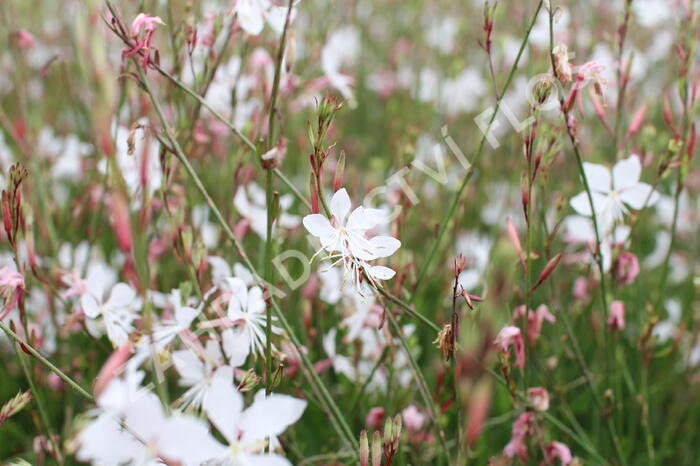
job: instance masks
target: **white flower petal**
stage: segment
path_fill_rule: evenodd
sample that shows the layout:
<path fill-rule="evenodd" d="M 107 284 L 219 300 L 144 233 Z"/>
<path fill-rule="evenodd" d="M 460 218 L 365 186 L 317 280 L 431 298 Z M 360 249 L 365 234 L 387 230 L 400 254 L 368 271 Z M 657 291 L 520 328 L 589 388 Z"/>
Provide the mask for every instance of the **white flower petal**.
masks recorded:
<path fill-rule="evenodd" d="M 231 328 L 222 331 L 222 345 L 225 353 L 230 363 L 234 367 L 240 367 L 244 363 L 248 356 L 250 351 L 250 337 L 248 332 L 238 331 Z"/>
<path fill-rule="evenodd" d="M 95 298 L 92 295 L 86 294 L 81 297 L 80 302 L 83 311 L 85 315 L 89 318 L 93 319 L 99 316 L 100 312 L 100 308 L 99 304 Z"/>
<path fill-rule="evenodd" d="M 322 243 L 329 238 L 336 234 L 336 230 L 325 216 L 320 214 L 311 214 L 303 217 L 303 224 L 308 231 L 313 235 L 321 239 Z"/>
<path fill-rule="evenodd" d="M 611 177 L 610 170 L 603 165 L 584 162 L 583 164 L 584 168 L 584 172 L 591 190 L 603 193 L 608 193 L 611 189 Z"/>
<path fill-rule="evenodd" d="M 243 406 L 243 397 L 233 385 L 233 369 L 228 366 L 223 366 L 215 372 L 208 395 L 204 402 L 204 410 L 210 420 L 230 443 L 238 442 L 239 421 L 241 417 Z"/>
<path fill-rule="evenodd" d="M 239 0 L 236 9 L 238 15 L 238 19 L 241 26 L 248 34 L 257 35 L 261 33 L 264 25 L 263 11 L 259 0 Z"/>
<path fill-rule="evenodd" d="M 638 156 L 633 154 L 629 157 L 616 163 L 613 169 L 613 188 L 617 191 L 621 191 L 627 188 L 630 188 L 638 183 L 641 175 L 642 167 Z"/>
<path fill-rule="evenodd" d="M 349 212 L 351 208 L 351 202 L 348 193 L 344 187 L 336 192 L 333 196 L 329 207 L 332 214 L 337 220 L 341 224 L 345 224 L 345 218 Z"/>
<path fill-rule="evenodd" d="M 105 305 L 107 307 L 114 309 L 123 309 L 128 308 L 135 302 L 137 294 L 135 290 L 130 286 L 124 283 L 118 283 L 113 288 L 109 298 Z"/>
<path fill-rule="evenodd" d="M 620 199 L 632 208 L 632 209 L 639 210 L 646 206 L 650 206 L 657 202 L 659 198 L 659 194 L 649 185 L 645 183 L 639 183 L 627 188 L 620 192 Z"/>
<path fill-rule="evenodd" d="M 390 279 L 394 276 L 396 272 L 388 267 L 382 266 L 367 266 L 366 269 L 369 274 L 375 279 L 384 280 Z"/>
<path fill-rule="evenodd" d="M 161 432 L 158 445 L 159 453 L 170 460 L 178 461 L 184 466 L 197 466 L 203 464 L 208 460 L 221 455 L 228 450 L 211 436 L 205 423 L 198 419 L 181 415 L 173 415 L 166 423 Z"/>
<path fill-rule="evenodd" d="M 359 206 L 351 213 L 346 225 L 346 229 L 355 231 L 362 233 L 376 226 L 378 220 L 377 216 L 371 213 L 367 214 L 367 209 L 361 206 Z"/>
<path fill-rule="evenodd" d="M 570 201 L 571 205 L 580 215 L 591 216 L 592 214 L 590 203 L 586 192 L 584 191 L 575 196 Z M 601 212 L 605 204 L 606 196 L 594 191 L 591 196 L 593 201 L 594 208 L 597 214 Z"/>
<path fill-rule="evenodd" d="M 388 257 L 394 254 L 402 244 L 398 239 L 390 236 L 376 236 L 370 239 L 370 243 L 375 247 L 374 251 L 377 257 Z"/>
<path fill-rule="evenodd" d="M 287 427 L 297 421 L 302 416 L 308 402 L 286 395 L 273 394 L 263 399 L 256 400 L 249 408 L 244 411 L 241 421 L 241 427 L 243 431 L 243 442 L 249 442 L 265 439 L 265 438 L 278 435 L 285 431 Z"/>

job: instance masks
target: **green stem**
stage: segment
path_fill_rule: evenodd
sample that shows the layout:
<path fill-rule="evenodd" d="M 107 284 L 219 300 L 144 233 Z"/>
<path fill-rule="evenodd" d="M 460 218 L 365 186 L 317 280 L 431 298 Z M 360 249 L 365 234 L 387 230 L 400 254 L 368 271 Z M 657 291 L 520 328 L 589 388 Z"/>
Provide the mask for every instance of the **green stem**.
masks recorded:
<path fill-rule="evenodd" d="M 40 415 L 41 421 L 46 432 L 47 436 L 52 448 L 55 453 L 57 462 L 62 466 L 64 462 L 62 455 L 55 441 L 48 414 L 43 398 L 32 378 L 29 365 L 24 356 L 21 352 L 17 350 L 17 346 L 13 343 L 13 348 L 17 357 L 19 360 L 26 378 L 30 386 L 32 395 L 37 404 Z"/>
<path fill-rule="evenodd" d="M 0 321 L 0 327 L 12 340 L 21 345 L 22 349 L 28 352 L 73 389 L 89 401 L 94 402 L 94 397 L 90 394 L 43 356 L 40 353 L 27 343 L 7 326 L 4 322 Z"/>
<path fill-rule="evenodd" d="M 409 300 L 409 304 L 418 294 L 419 290 L 424 284 L 425 278 L 436 255 L 437 250 L 456 212 L 457 207 L 465 189 L 474 174 L 475 168 L 481 156 L 486 143 L 487 137 L 499 111 L 502 102 L 513 79 L 522 55 L 527 44 L 531 31 L 535 24 L 539 13 L 543 4 L 543 0 L 540 0 L 519 50 L 505 83 L 500 93 L 500 98 L 496 103 L 494 110 L 489 120 L 478 147 L 471 160 L 471 165 L 453 199 L 445 216 L 425 262 L 418 275 L 416 282 L 416 286 Z"/>
<path fill-rule="evenodd" d="M 149 96 L 163 128 L 166 137 L 170 143 L 176 156 L 185 169 L 216 218 L 228 239 L 232 242 L 236 251 L 252 274 L 256 282 L 264 286 L 268 286 L 260 277 L 251 261 L 226 221 L 184 153 L 177 139 L 173 136 L 172 131 L 165 118 L 159 103 L 146 80 L 140 65 L 136 61 L 135 65 L 138 71 L 143 89 Z M 321 395 L 321 401 L 325 404 L 324 408 L 328 414 L 334 417 L 339 430 L 339 434 L 350 448 L 357 450 L 358 442 L 338 407 L 318 375 L 308 357 L 304 352 L 301 345 L 292 328 L 277 304 L 275 298 L 270 294 L 270 301 L 277 318 L 299 355 L 309 381 Z"/>
<path fill-rule="evenodd" d="M 424 403 L 429 409 L 436 433 L 440 441 L 444 454 L 451 463 L 449 452 L 446 442 L 444 432 L 441 428 L 438 421 L 438 415 L 433 401 L 430 395 L 427 383 L 415 359 L 412 354 L 397 322 L 391 311 L 392 310 L 386 309 L 385 314 L 409 361 L 410 366 L 418 385 L 419 391 Z"/>

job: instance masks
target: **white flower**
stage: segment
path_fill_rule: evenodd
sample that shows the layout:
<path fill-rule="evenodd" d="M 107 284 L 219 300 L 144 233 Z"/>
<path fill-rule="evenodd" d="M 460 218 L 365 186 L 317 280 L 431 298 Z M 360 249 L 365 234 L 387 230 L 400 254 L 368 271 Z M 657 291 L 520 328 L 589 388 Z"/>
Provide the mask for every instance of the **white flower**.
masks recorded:
<path fill-rule="evenodd" d="M 171 305 L 174 309 L 172 318 L 163 320 L 154 325 L 152 336 L 152 341 L 158 351 L 163 351 L 174 339 L 179 334 L 189 329 L 192 322 L 201 310 L 201 305 L 197 308 L 182 304 L 181 294 L 179 289 L 173 289 L 166 299 L 166 305 Z"/>
<path fill-rule="evenodd" d="M 637 210 L 653 205 L 659 198 L 659 194 L 649 185 L 639 181 L 642 169 L 641 164 L 637 155 L 633 155 L 628 158 L 620 161 L 613 166 L 612 175 L 608 168 L 602 165 L 588 163 L 584 163 L 584 171 L 591 190 L 593 204 L 600 228 L 607 230 L 615 223 L 623 219 L 624 214 L 628 212 L 628 207 Z M 592 216 L 591 206 L 585 191 L 575 196 L 571 201 L 572 207 L 580 214 L 586 216 Z"/>
<path fill-rule="evenodd" d="M 112 289 L 106 301 L 104 295 L 97 295 L 89 292 L 83 295 L 80 300 L 83 311 L 86 316 L 91 319 L 95 319 L 101 315 L 107 332 L 108 337 L 115 347 L 121 346 L 127 342 L 129 335 L 134 329 L 132 322 L 138 318 L 135 310 L 139 305 L 139 300 L 135 290 L 127 284 L 123 283 L 118 283 Z"/>
<path fill-rule="evenodd" d="M 259 187 L 256 183 L 252 182 L 247 185 L 239 187 L 234 198 L 234 204 L 239 214 L 249 220 L 251 228 L 264 240 L 267 238 L 267 216 L 266 195 L 263 189 Z M 280 214 L 276 220 L 276 227 L 286 229 L 291 229 L 297 227 L 300 222 L 299 217 L 286 213 L 293 203 L 293 196 L 289 194 L 279 197 Z"/>
<path fill-rule="evenodd" d="M 351 380 L 356 380 L 356 373 L 349 358 L 342 355 L 337 354 L 336 349 L 336 341 L 337 329 L 333 327 L 324 338 L 323 336 L 322 344 L 332 363 L 333 368 L 336 373 L 343 374 Z"/>
<path fill-rule="evenodd" d="M 258 395 L 251 406 L 244 410 L 244 398 L 232 384 L 233 373 L 231 367 L 222 367 L 217 370 L 214 376 L 210 393 L 204 404 L 204 409 L 208 417 L 228 443 L 228 447 L 219 444 L 215 446 L 200 447 L 203 456 L 204 452 L 227 465 L 262 465 L 277 466 L 292 465 L 284 457 L 271 453 L 264 453 L 268 440 L 272 440 L 300 418 L 306 407 L 307 402 L 287 395 L 272 394 L 267 397 Z"/>
<path fill-rule="evenodd" d="M 209 433 L 206 425 L 202 420 L 176 413 L 169 417 L 165 415 L 161 402 L 155 394 L 146 390 L 139 391 L 137 396 L 125 390 L 124 382 L 116 378 L 107 388 L 105 394 L 98 399 L 99 414 L 79 435 L 80 448 L 77 454 L 78 459 L 91 462 L 96 465 L 149 464 L 160 464 L 160 457 L 175 461 L 184 466 L 199 466 L 213 457 L 208 453 L 220 446 Z M 116 400 L 122 406 L 115 412 L 113 404 Z"/>
<path fill-rule="evenodd" d="M 330 209 L 332 216 L 332 221 L 320 214 L 312 214 L 304 217 L 303 224 L 310 233 L 320 239 L 322 249 L 330 253 L 327 259 L 336 259 L 335 264 L 342 262 L 345 268 L 345 279 L 351 276 L 358 292 L 360 288 L 360 277 L 363 269 L 371 281 L 390 279 L 395 275 L 395 271 L 387 267 L 381 266 L 371 266 L 366 262 L 381 258 L 391 256 L 400 246 L 400 241 L 390 236 L 375 236 L 369 239 L 366 236 L 368 231 L 375 227 L 384 217 L 383 211 L 359 206 L 350 214 L 351 202 L 346 190 L 343 188 L 335 193 L 331 200 Z"/>
<path fill-rule="evenodd" d="M 238 0 L 233 12 L 237 13 L 239 22 L 243 30 L 252 35 L 259 35 L 262 31 L 266 19 L 272 29 L 279 35 L 283 29 L 286 16 L 287 8 L 272 5 L 268 0 Z M 294 9 L 290 18 L 290 22 L 294 21 Z"/>
<path fill-rule="evenodd" d="M 254 286 L 249 289 L 241 279 L 237 278 L 229 278 L 227 281 L 232 294 L 228 303 L 227 315 L 228 319 L 238 324 L 235 333 L 248 344 L 252 353 L 258 352 L 259 354 L 263 354 L 266 344 L 266 337 L 265 333 L 266 323 L 266 315 L 265 311 L 266 305 L 262 289 L 258 286 Z M 277 334 L 281 334 L 281 330 L 274 325 L 272 331 Z M 228 346 L 224 340 L 225 347 Z"/>
<path fill-rule="evenodd" d="M 324 73 L 330 84 L 340 92 L 344 99 L 348 100 L 353 97 L 352 85 L 354 84 L 354 78 L 347 74 L 341 73 L 341 68 L 347 65 L 353 65 L 357 60 L 360 50 L 360 36 L 358 31 L 354 27 L 348 26 L 334 31 L 329 37 L 321 53 L 321 66 Z"/>
<path fill-rule="evenodd" d="M 588 218 L 579 216 L 569 216 L 564 219 L 564 224 L 566 232 L 565 238 L 566 242 L 584 244 L 592 251 L 596 250 L 596 238 L 592 220 Z M 600 233 L 600 253 L 602 257 L 603 268 L 606 273 L 612 265 L 613 249 L 617 246 L 624 245 L 628 238 L 631 230 L 627 225 L 619 225 L 614 228 Z M 586 257 L 592 262 L 595 256 L 591 255 Z"/>

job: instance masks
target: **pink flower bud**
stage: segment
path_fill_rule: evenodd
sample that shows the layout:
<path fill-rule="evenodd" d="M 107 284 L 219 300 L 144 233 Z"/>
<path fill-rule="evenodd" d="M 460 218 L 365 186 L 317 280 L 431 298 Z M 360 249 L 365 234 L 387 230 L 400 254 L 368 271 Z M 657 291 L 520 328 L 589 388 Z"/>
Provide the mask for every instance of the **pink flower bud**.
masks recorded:
<path fill-rule="evenodd" d="M 113 220 L 113 225 L 119 246 L 125 254 L 131 251 L 133 243 L 128 209 L 125 200 L 117 195 L 111 204 Z"/>
<path fill-rule="evenodd" d="M 516 361 L 514 366 L 524 368 L 525 366 L 525 359 L 524 342 L 519 328 L 514 326 L 505 326 L 498 334 L 494 342 L 494 343 L 504 355 L 509 356 L 509 348 L 513 345 L 516 356 Z"/>
<path fill-rule="evenodd" d="M 608 324 L 611 330 L 624 330 L 625 326 L 625 307 L 623 302 L 617 300 L 610 303 L 610 313 L 608 321 Z"/>
<path fill-rule="evenodd" d="M 424 424 L 426 418 L 424 414 L 420 412 L 414 404 L 410 405 L 402 411 L 403 423 L 408 430 L 411 431 L 416 432 L 420 431 Z"/>
<path fill-rule="evenodd" d="M 549 396 L 548 392 L 545 388 L 539 387 L 535 387 L 528 389 L 528 397 L 533 406 L 538 410 L 543 411 L 547 411 L 549 407 Z"/>
<path fill-rule="evenodd" d="M 615 272 L 615 276 L 620 284 L 630 284 L 634 282 L 640 270 L 639 262 L 636 256 L 632 253 L 624 251 L 620 255 L 616 263 Z"/>
<path fill-rule="evenodd" d="M 567 466 L 571 464 L 573 460 L 572 455 L 568 446 L 560 442 L 553 441 L 549 444 L 546 449 L 546 455 L 548 463 L 553 463 L 554 459 L 557 458 L 561 461 L 561 466 Z"/>
<path fill-rule="evenodd" d="M 20 48 L 25 49 L 31 49 L 36 45 L 36 41 L 33 35 L 24 29 L 19 29 L 16 33 L 18 44 Z"/>
<path fill-rule="evenodd" d="M 380 407 L 375 407 L 370 410 L 365 421 L 367 428 L 373 430 L 378 429 L 382 426 L 385 414 L 384 408 Z"/>

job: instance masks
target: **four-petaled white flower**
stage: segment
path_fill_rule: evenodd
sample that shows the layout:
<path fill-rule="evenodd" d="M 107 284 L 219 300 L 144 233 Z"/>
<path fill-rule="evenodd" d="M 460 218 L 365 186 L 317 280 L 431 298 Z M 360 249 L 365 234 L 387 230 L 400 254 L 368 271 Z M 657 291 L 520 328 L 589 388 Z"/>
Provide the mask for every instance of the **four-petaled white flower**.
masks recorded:
<path fill-rule="evenodd" d="M 228 305 L 227 318 L 238 325 L 234 331 L 235 335 L 247 342 L 252 353 L 263 354 L 266 343 L 265 329 L 266 325 L 265 301 L 262 289 L 257 286 L 253 286 L 249 289 L 241 278 L 227 278 L 228 286 L 232 293 Z M 273 325 L 272 331 L 276 334 L 281 334 L 281 329 Z M 224 335 L 224 345 L 226 352 L 228 347 L 226 335 Z"/>
<path fill-rule="evenodd" d="M 89 292 L 82 295 L 80 302 L 84 313 L 89 319 L 95 319 L 101 315 L 108 337 L 115 347 L 119 347 L 126 343 L 130 334 L 134 329 L 132 322 L 138 318 L 135 310 L 139 305 L 140 301 L 135 290 L 126 283 L 117 283 L 111 290 L 108 299 L 103 295 L 96 295 Z M 88 321 L 91 325 L 93 322 Z"/>
<path fill-rule="evenodd" d="M 366 208 L 360 205 L 350 214 L 351 202 L 346 190 L 343 188 L 336 192 L 332 198 L 330 204 L 331 220 L 321 214 L 311 214 L 304 217 L 303 224 L 310 233 L 320 239 L 322 248 L 319 253 L 324 250 L 331 254 L 325 259 L 335 259 L 334 265 L 342 263 L 345 268 L 345 280 L 350 275 L 359 292 L 361 275 L 364 270 L 370 281 L 390 279 L 395 275 L 395 271 L 385 266 L 371 266 L 368 261 L 391 256 L 402 245 L 398 239 L 388 236 L 375 236 L 367 239 L 367 232 L 377 226 L 385 217 L 384 212 L 378 209 Z"/>
<path fill-rule="evenodd" d="M 659 194 L 649 185 L 639 181 L 642 169 L 639 157 L 633 154 L 628 158 L 617 162 L 613 168 L 612 173 L 607 167 L 598 164 L 584 163 L 584 171 L 591 190 L 593 205 L 600 229 L 607 230 L 616 222 L 621 221 L 628 208 L 638 210 L 652 205 L 659 200 Z M 572 198 L 571 205 L 580 215 L 592 216 L 591 206 L 585 190 Z"/>

